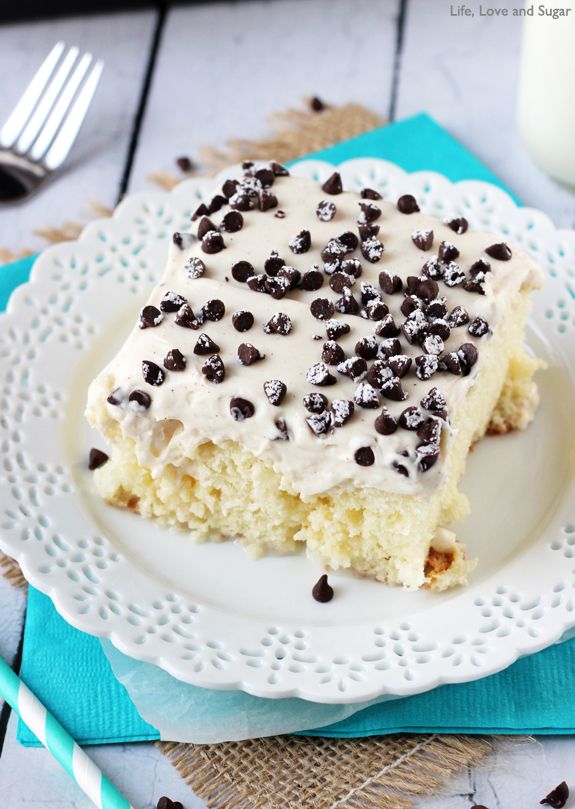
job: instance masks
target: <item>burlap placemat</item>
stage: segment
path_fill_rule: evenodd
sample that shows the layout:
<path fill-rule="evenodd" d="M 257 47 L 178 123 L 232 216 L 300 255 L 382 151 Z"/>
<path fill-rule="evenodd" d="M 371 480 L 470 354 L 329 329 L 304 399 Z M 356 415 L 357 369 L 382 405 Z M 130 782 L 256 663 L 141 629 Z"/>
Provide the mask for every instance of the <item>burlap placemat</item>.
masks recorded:
<path fill-rule="evenodd" d="M 492 751 L 496 737 L 403 735 L 362 739 L 327 739 L 287 736 L 211 745 L 200 745 L 159 742 L 159 747 L 194 791 L 213 809 L 282 809 L 305 806 L 314 809 L 372 809 L 411 809 L 413 797 L 429 795 L 439 789 L 447 780 L 471 765 L 475 766 Z M 273 135 L 263 140 L 233 139 L 222 149 L 207 147 L 201 150 L 201 172 L 209 173 L 247 158 L 288 161 L 367 131 L 383 123 L 376 115 L 359 105 L 351 104 L 314 111 L 309 101 L 306 109 L 291 109 L 273 116 Z M 76 238 L 86 223 L 66 222 L 35 232 L 49 244 Z M 0 553 L 0 571 L 14 586 L 25 587 L 26 583 L 17 563 Z M 149 175 L 150 182 L 167 189 L 172 187 L 187 174 L 165 170 Z M 111 211 L 97 202 L 90 202 L 94 217 L 109 215 Z M 0 261 L 8 261 L 18 256 L 0 247 Z M 30 248 L 24 248 L 18 255 L 30 254 Z"/>

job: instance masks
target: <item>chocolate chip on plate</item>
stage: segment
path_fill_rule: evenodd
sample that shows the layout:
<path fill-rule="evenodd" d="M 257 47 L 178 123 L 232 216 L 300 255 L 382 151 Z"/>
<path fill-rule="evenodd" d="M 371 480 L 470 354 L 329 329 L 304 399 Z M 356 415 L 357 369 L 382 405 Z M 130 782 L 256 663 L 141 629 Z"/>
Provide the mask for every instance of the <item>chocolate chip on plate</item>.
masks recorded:
<path fill-rule="evenodd" d="M 450 220 L 446 220 L 445 223 L 449 228 L 459 235 L 463 234 L 468 230 L 469 224 L 467 220 L 463 217 L 457 217 Z"/>
<path fill-rule="evenodd" d="M 265 356 L 251 343 L 241 343 L 237 350 L 237 355 L 241 364 L 245 366 L 249 366 L 260 360 L 264 359 Z"/>
<path fill-rule="evenodd" d="M 324 280 L 324 276 L 316 266 L 314 266 L 308 271 L 303 273 L 301 280 L 301 286 L 304 291 L 317 291 L 323 284 Z"/>
<path fill-rule="evenodd" d="M 567 784 L 564 780 L 544 798 L 540 802 L 541 805 L 547 805 L 553 807 L 553 809 L 561 809 L 565 806 L 569 796 L 569 789 Z"/>
<path fill-rule="evenodd" d="M 382 435 L 389 435 L 394 433 L 397 428 L 397 421 L 386 407 L 385 406 L 375 420 L 374 425 L 376 432 Z"/>
<path fill-rule="evenodd" d="M 335 384 L 337 380 L 330 372 L 327 365 L 323 362 L 319 362 L 311 366 L 306 373 L 306 380 L 311 384 L 319 386 L 329 386 Z"/>
<path fill-rule="evenodd" d="M 255 270 L 253 266 L 249 261 L 241 260 L 232 264 L 231 271 L 232 277 L 237 281 L 242 283 L 247 281 L 251 277 L 255 275 Z"/>
<path fill-rule="evenodd" d="M 323 200 L 318 203 L 315 211 L 317 218 L 321 221 L 327 222 L 332 220 L 336 213 L 336 206 L 332 201 L 328 200 Z"/>
<path fill-rule="evenodd" d="M 311 235 L 309 230 L 303 229 L 296 234 L 289 242 L 288 245 L 294 254 L 302 254 L 308 252 L 311 246 Z"/>
<path fill-rule="evenodd" d="M 169 370 L 176 371 L 181 371 L 185 370 L 187 362 L 185 357 L 179 349 L 170 349 L 167 353 L 163 361 L 164 367 Z"/>
<path fill-rule="evenodd" d="M 459 255 L 459 251 L 457 247 L 452 243 L 446 240 L 445 240 L 440 243 L 438 251 L 438 257 L 440 261 L 445 262 L 451 262 L 455 260 Z"/>
<path fill-rule="evenodd" d="M 326 410 L 328 406 L 328 400 L 326 396 L 318 392 L 313 392 L 303 396 L 303 404 L 306 410 L 311 413 L 320 413 Z"/>
<path fill-rule="evenodd" d="M 181 327 L 194 329 L 198 329 L 202 318 L 198 319 L 189 305 L 190 304 L 184 303 L 178 310 L 175 316 L 174 322 Z"/>
<path fill-rule="evenodd" d="M 160 303 L 160 309 L 164 312 L 176 312 L 186 303 L 186 299 L 182 296 L 172 291 L 167 291 L 164 295 Z"/>
<path fill-rule="evenodd" d="M 334 399 L 331 406 L 334 426 L 338 428 L 344 426 L 352 417 L 355 411 L 355 407 L 352 401 L 345 399 Z"/>
<path fill-rule="evenodd" d="M 324 192 L 331 195 L 337 195 L 343 192 L 343 188 L 342 181 L 339 172 L 334 172 L 323 184 L 321 187 Z"/>
<path fill-rule="evenodd" d="M 412 232 L 411 238 L 414 245 L 419 249 L 423 251 L 427 251 L 432 247 L 434 235 L 433 230 L 429 229 L 419 229 Z"/>
<path fill-rule="evenodd" d="M 230 414 L 235 421 L 242 421 L 253 416 L 255 412 L 255 408 L 252 402 L 241 397 L 233 397 L 230 401 Z"/>
<path fill-rule="evenodd" d="M 233 233 L 241 230 L 244 224 L 244 220 L 242 215 L 239 211 L 229 210 L 223 217 L 221 221 L 221 226 L 226 232 Z"/>
<path fill-rule="evenodd" d="M 109 456 L 104 452 L 96 448 L 91 448 L 89 452 L 88 463 L 88 467 L 90 471 L 94 471 L 102 466 L 109 460 Z"/>
<path fill-rule="evenodd" d="M 212 321 L 218 321 L 222 319 L 225 313 L 225 306 L 222 300 L 216 299 L 211 299 L 201 308 L 205 319 Z"/>
<path fill-rule="evenodd" d="M 317 298 L 310 304 L 310 311 L 314 318 L 321 320 L 329 320 L 333 315 L 335 310 L 334 305 L 328 298 Z"/>
<path fill-rule="evenodd" d="M 360 194 L 361 198 L 365 199 L 376 200 L 382 200 L 382 195 L 378 192 L 370 188 L 366 187 L 361 190 Z"/>
<path fill-rule="evenodd" d="M 387 294 L 394 294 L 401 291 L 403 284 L 401 278 L 396 274 L 385 271 L 379 273 L 379 284 L 382 290 Z"/>
<path fill-rule="evenodd" d="M 205 215 L 200 221 L 197 228 L 197 237 L 201 240 L 208 233 L 212 231 L 217 232 L 217 228 L 215 224 Z"/>
<path fill-rule="evenodd" d="M 287 314 L 280 312 L 274 314 L 264 326 L 263 330 L 267 334 L 278 334 L 286 337 L 292 330 L 292 322 L 290 318 Z"/>
<path fill-rule="evenodd" d="M 315 600 L 321 603 L 326 603 L 332 600 L 334 594 L 334 590 L 328 582 L 328 578 L 327 574 L 323 574 L 316 583 L 312 589 L 312 595 Z"/>
<path fill-rule="evenodd" d="M 334 340 L 329 340 L 323 344 L 321 358 L 327 365 L 337 365 L 345 360 L 345 353 L 342 347 Z"/>

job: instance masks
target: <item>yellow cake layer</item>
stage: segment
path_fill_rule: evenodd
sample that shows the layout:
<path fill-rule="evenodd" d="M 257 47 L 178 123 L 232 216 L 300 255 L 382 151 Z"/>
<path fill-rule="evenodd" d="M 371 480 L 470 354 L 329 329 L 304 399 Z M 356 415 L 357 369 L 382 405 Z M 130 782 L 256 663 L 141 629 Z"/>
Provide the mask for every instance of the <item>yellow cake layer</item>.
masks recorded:
<path fill-rule="evenodd" d="M 437 541 L 442 527 L 462 519 L 469 510 L 467 499 L 457 490 L 471 444 L 488 432 L 500 433 L 515 428 L 524 428 L 532 418 L 537 404 L 537 389 L 531 378 L 540 363 L 526 354 L 523 344 L 525 322 L 529 308 L 529 290 L 520 294 L 482 351 L 481 363 L 475 382 L 462 406 L 451 414 L 453 432 L 445 451 L 443 483 L 428 497 L 385 492 L 370 488 L 341 488 L 305 498 L 280 487 L 280 474 L 239 444 L 229 441 L 217 446 L 209 441 L 198 447 L 185 475 L 172 465 L 164 469 L 161 476 L 154 479 L 149 469 L 139 466 L 132 441 L 122 439 L 116 426 L 106 416 L 104 403 L 97 420 L 113 446 L 111 460 L 94 474 L 99 493 L 109 502 L 186 531 L 196 541 L 236 537 L 253 557 L 272 551 L 290 554 L 304 543 L 309 553 L 329 570 L 350 569 L 359 574 L 410 588 L 426 586 L 439 590 L 465 582 L 473 562 L 465 560 L 463 547 L 458 543 L 447 549 Z"/>

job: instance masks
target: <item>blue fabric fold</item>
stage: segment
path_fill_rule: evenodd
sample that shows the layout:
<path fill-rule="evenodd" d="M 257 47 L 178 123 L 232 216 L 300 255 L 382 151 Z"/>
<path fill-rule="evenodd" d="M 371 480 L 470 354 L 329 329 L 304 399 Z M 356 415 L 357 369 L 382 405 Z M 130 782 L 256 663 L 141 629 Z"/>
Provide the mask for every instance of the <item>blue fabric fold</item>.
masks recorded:
<path fill-rule="evenodd" d="M 569 640 L 518 662 L 503 672 L 472 683 L 443 687 L 421 695 L 371 706 L 331 726 L 305 732 L 308 736 L 354 737 L 401 732 L 484 733 L 573 733 L 575 726 L 575 701 L 571 673 L 575 664 L 575 640 Z M 23 651 L 22 677 L 81 744 L 159 739 L 159 731 L 140 717 L 124 686 L 114 676 L 99 640 L 75 630 L 59 616 L 48 597 L 30 587 Z M 354 157 L 381 157 L 396 163 L 408 171 L 431 170 L 441 173 L 453 180 L 479 179 L 504 187 L 501 181 L 461 144 L 427 115 L 423 114 L 370 132 L 311 155 L 335 164 Z M 212 711 L 249 709 L 249 701 L 257 698 L 195 689 L 193 697 L 203 709 L 208 722 Z M 33 256 L 0 269 L 0 307 L 4 308 L 12 290 L 27 279 L 33 263 Z M 22 744 L 32 746 L 39 743 L 25 726 L 20 723 L 17 735 Z M 130 660 L 126 659 L 124 668 L 130 669 Z M 276 710 L 283 710 L 278 700 Z"/>

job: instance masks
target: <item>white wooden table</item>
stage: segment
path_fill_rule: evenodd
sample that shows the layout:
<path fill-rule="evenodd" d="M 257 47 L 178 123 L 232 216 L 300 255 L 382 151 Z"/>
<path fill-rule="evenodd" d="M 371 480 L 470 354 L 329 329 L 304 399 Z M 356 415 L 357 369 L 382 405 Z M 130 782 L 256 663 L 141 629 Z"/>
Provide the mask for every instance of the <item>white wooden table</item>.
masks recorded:
<path fill-rule="evenodd" d="M 519 142 L 515 120 L 515 101 L 521 29 L 518 18 L 453 18 L 446 0 L 254 0 L 172 9 L 165 14 L 155 10 L 0 27 L 0 120 L 11 107 L 46 52 L 58 38 L 91 50 L 106 61 L 102 85 L 65 173 L 47 190 L 28 203 L 0 214 L 0 244 L 17 252 L 23 247 L 41 246 L 34 229 L 90 218 L 89 199 L 113 206 L 122 193 L 146 187 L 149 172 L 174 168 L 174 159 L 182 154 L 194 157 L 200 144 L 222 144 L 226 137 L 265 135 L 267 115 L 315 94 L 332 102 L 359 101 L 384 117 L 400 118 L 426 109 L 484 161 L 528 204 L 545 210 L 559 226 L 575 226 L 575 196 L 557 186 L 534 167 Z M 499 809 L 534 808 L 547 791 L 563 779 L 574 781 L 575 740 L 548 738 L 517 746 L 500 746 L 491 766 L 472 769 L 450 784 L 444 795 L 419 802 L 430 809 L 463 809 L 477 803 Z M 16 743 L 14 717 L 10 716 L 5 734 L 0 719 L 0 805 L 15 809 L 59 807 L 87 808 L 90 804 L 43 750 L 25 750 Z M 152 744 L 93 748 L 93 755 L 138 809 L 151 809 L 162 793 L 182 801 L 187 809 L 203 806 Z M 13 661 L 20 641 L 25 603 L 22 595 L 0 578 L 0 654 Z M 508 0 L 498 5 L 518 5 Z"/>

